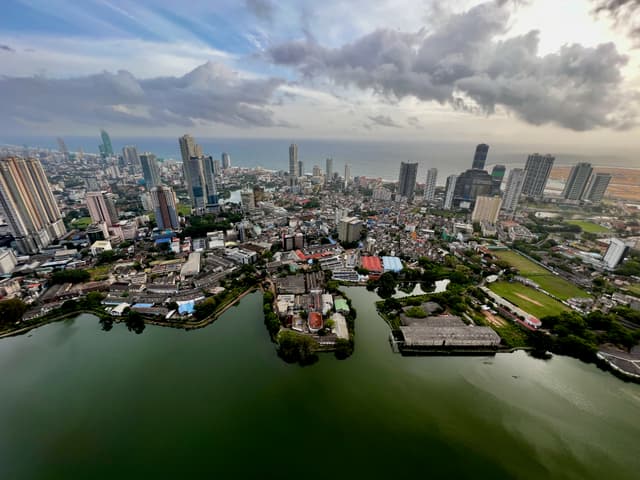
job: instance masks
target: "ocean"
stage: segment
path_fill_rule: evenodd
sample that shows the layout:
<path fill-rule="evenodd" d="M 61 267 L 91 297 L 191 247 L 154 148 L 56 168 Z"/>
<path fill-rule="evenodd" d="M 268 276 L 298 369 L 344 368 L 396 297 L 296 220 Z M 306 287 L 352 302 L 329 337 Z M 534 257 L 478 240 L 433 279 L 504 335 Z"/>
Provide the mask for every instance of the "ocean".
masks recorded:
<path fill-rule="evenodd" d="M 429 168 L 439 168 L 438 184 L 443 184 L 447 175 L 460 173 L 470 168 L 476 144 L 467 142 L 446 142 L 372 141 L 317 139 L 204 138 L 195 137 L 206 153 L 220 160 L 222 151 L 230 154 L 232 166 L 247 167 L 261 166 L 267 169 L 288 170 L 288 148 L 290 143 L 297 143 L 299 160 L 304 163 L 304 173 L 311 173 L 315 164 L 324 170 L 326 157 L 333 157 L 334 170 L 343 175 L 345 163 L 351 165 L 351 176 L 381 177 L 386 180 L 397 181 L 400 161 L 419 162 L 418 181 L 423 182 Z M 164 159 L 180 159 L 178 137 L 125 137 L 111 136 L 114 151 L 119 153 L 124 145 L 137 145 L 138 152 L 149 151 Z M 501 144 L 491 144 L 486 167 L 489 171 L 496 164 L 503 164 L 510 168 L 523 166 L 528 154 L 534 152 L 549 153 L 544 146 Z M 595 166 L 638 167 L 638 160 L 620 157 L 599 155 L 579 155 L 569 151 L 561 153 L 551 151 L 556 157 L 556 165 L 571 165 L 581 161 L 591 162 Z M 56 136 L 24 137 L 9 137 L 0 135 L 0 145 L 23 145 L 54 149 L 58 148 Z M 96 153 L 101 142 L 97 134 L 95 137 L 77 136 L 64 136 L 69 151 L 76 151 L 81 148 L 87 153 Z"/>

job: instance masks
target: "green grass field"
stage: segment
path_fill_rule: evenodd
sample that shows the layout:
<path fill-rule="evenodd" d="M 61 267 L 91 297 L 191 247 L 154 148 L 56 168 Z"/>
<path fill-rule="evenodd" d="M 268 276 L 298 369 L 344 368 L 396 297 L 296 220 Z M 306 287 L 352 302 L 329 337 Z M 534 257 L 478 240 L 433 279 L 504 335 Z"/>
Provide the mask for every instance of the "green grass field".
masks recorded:
<path fill-rule="evenodd" d="M 559 298 L 564 300 L 575 297 L 590 297 L 586 292 L 563 278 L 552 273 L 516 252 L 512 251 L 494 251 L 493 254 L 500 259 L 508 263 L 512 266 L 518 269 L 521 275 L 534 281 L 543 289 Z"/>
<path fill-rule="evenodd" d="M 190 205 L 182 204 L 179 203 L 177 206 L 178 214 L 181 216 L 187 216 L 191 214 L 191 207 Z"/>
<path fill-rule="evenodd" d="M 611 231 L 608 228 L 601 226 L 592 222 L 580 220 L 567 220 L 566 223 L 580 226 L 584 232 L 591 233 L 607 233 Z"/>
<path fill-rule="evenodd" d="M 628 291 L 633 293 L 637 295 L 640 295 L 640 284 L 635 284 L 627 287 L 625 287 Z"/>
<path fill-rule="evenodd" d="M 542 318 L 549 315 L 555 315 L 570 309 L 566 306 L 550 297 L 532 288 L 517 282 L 511 282 L 501 281 L 490 284 L 489 288 L 495 293 L 534 316 L 538 318 Z"/>
<path fill-rule="evenodd" d="M 85 230 L 92 222 L 92 221 L 91 217 L 81 217 L 72 221 L 71 223 L 73 227 L 81 230 Z"/>

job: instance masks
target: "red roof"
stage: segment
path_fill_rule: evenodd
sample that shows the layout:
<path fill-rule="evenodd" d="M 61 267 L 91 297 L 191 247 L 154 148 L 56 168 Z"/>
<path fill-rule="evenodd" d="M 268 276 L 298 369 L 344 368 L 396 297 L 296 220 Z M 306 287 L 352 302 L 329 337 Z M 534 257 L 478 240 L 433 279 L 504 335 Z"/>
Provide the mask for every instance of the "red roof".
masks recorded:
<path fill-rule="evenodd" d="M 321 329 L 323 325 L 322 315 L 318 312 L 310 312 L 309 315 L 308 320 L 310 328 L 315 329 Z"/>
<path fill-rule="evenodd" d="M 380 258 L 376 256 L 363 256 L 361 260 L 362 266 L 364 269 L 374 272 L 383 270 L 382 264 Z"/>

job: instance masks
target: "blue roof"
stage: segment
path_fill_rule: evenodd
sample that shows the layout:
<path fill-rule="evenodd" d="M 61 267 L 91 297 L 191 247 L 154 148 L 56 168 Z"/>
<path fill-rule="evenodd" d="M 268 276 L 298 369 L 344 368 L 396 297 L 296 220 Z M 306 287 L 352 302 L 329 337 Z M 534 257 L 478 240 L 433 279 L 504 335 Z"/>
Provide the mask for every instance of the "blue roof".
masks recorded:
<path fill-rule="evenodd" d="M 159 238 L 155 240 L 156 245 L 157 244 L 166 243 L 170 243 L 171 241 L 171 237 L 162 237 L 164 238 Z"/>
<path fill-rule="evenodd" d="M 189 302 L 179 303 L 178 312 L 180 314 L 191 314 L 194 312 L 195 308 L 195 302 L 193 301 L 187 301 Z"/>
<path fill-rule="evenodd" d="M 400 272 L 403 268 L 401 260 L 397 257 L 383 256 L 382 259 L 384 270 L 387 271 Z"/>
<path fill-rule="evenodd" d="M 149 308 L 153 307 L 154 304 L 152 303 L 137 303 L 133 305 L 132 308 Z"/>

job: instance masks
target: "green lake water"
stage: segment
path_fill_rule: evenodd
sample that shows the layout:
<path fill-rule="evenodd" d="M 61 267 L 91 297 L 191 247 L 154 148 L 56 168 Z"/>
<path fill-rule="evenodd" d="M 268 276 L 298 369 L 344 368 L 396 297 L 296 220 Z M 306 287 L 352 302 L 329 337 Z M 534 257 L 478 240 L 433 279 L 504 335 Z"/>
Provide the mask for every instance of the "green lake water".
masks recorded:
<path fill-rule="evenodd" d="M 49 325 L 22 336 L 0 340 L 0 479 L 62 478 L 276 478 L 280 479 L 351 478 L 513 478 L 636 479 L 640 470 L 640 388 L 571 358 L 556 357 L 548 361 L 536 360 L 521 352 L 485 357 L 401 357 L 390 350 L 387 325 L 375 312 L 376 295 L 358 287 L 346 290 L 357 310 L 355 355 L 343 362 L 325 354 L 310 368 L 284 364 L 277 356 L 263 324 L 261 295 L 251 294 L 212 325 L 192 332 L 149 326 L 138 336 L 122 325 L 115 325 L 110 332 L 102 331 L 96 318 L 85 314 L 74 320 Z"/>

